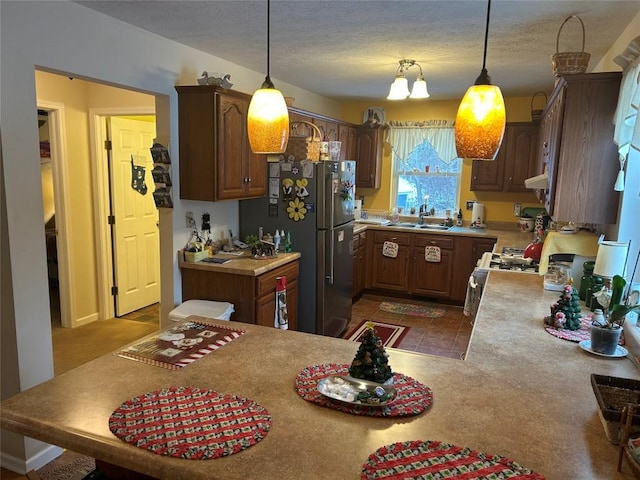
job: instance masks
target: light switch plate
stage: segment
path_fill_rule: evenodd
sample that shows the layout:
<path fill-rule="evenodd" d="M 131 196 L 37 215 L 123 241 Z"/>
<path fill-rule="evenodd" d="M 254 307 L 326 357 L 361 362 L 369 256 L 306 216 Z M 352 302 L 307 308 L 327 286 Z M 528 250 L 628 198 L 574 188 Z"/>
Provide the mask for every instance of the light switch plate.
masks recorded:
<path fill-rule="evenodd" d="M 522 204 L 520 203 L 514 203 L 513 206 L 513 212 L 516 217 L 520 217 L 521 216 Z"/>
<path fill-rule="evenodd" d="M 473 204 L 476 202 L 472 201 L 466 201 L 466 210 L 470 211 L 471 210 L 473 209 Z"/>

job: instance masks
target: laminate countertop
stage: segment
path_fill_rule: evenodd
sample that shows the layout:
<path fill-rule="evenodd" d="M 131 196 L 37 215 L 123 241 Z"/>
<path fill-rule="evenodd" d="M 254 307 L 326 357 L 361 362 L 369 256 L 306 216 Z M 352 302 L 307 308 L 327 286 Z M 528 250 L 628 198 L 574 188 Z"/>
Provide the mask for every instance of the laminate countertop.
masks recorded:
<path fill-rule="evenodd" d="M 261 275 L 300 258 L 301 254 L 298 252 L 280 253 L 276 256 L 262 259 L 254 259 L 247 250 L 242 256 L 219 254 L 212 255 L 215 258 L 219 258 L 229 260 L 229 263 L 219 264 L 200 262 L 191 262 L 185 261 L 182 251 L 178 251 L 178 260 L 179 268 L 188 269 L 215 271 L 238 275 L 257 276 Z"/>
<path fill-rule="evenodd" d="M 1 402 L 0 427 L 160 478 L 173 480 L 222 479 L 359 479 L 362 465 L 370 454 L 383 445 L 410 440 L 438 440 L 490 453 L 503 455 L 551 479 L 617 479 L 634 478 L 625 464 L 622 474 L 616 473 L 618 448 L 607 441 L 590 381 L 590 373 L 638 379 L 639 371 L 628 358 L 608 359 L 582 350 L 577 344 L 551 336 L 543 329 L 543 318 L 558 293 L 544 291 L 540 276 L 512 272 L 490 271 L 465 361 L 388 349 L 391 368 L 431 387 L 434 401 L 426 412 L 416 417 L 377 418 L 347 414 L 306 402 L 294 392 L 294 377 L 307 366 L 325 363 L 351 363 L 358 345 L 346 340 L 243 324 L 246 334 L 186 367 L 173 371 L 108 354 Z M 109 432 L 108 417 L 123 401 L 150 391 L 173 386 L 192 386 L 247 397 L 264 406 L 272 416 L 271 430 L 261 442 L 237 454 L 212 460 L 189 460 L 163 457 L 122 442 Z"/>

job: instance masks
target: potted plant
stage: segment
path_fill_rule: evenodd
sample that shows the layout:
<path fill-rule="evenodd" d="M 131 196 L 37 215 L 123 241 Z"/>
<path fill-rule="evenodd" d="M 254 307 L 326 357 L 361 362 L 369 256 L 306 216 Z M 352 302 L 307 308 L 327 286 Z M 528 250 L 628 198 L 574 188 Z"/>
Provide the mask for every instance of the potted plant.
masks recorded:
<path fill-rule="evenodd" d="M 600 291 L 595 293 L 594 296 L 603 308 L 601 313 L 597 308 L 592 319 L 591 332 L 591 349 L 595 352 L 601 353 L 607 355 L 611 355 L 615 354 L 616 350 L 625 320 L 628 313 L 640 311 L 640 305 L 631 306 L 621 302 L 626 283 L 623 277 L 617 275 L 612 278 L 611 289 L 605 287 Z"/>
<path fill-rule="evenodd" d="M 256 257 L 257 255 L 258 257 L 261 252 L 262 251 L 259 252 L 261 244 L 262 243 L 258 237 L 254 235 L 247 235 L 245 239 L 245 242 L 251 249 L 252 256 Z"/>

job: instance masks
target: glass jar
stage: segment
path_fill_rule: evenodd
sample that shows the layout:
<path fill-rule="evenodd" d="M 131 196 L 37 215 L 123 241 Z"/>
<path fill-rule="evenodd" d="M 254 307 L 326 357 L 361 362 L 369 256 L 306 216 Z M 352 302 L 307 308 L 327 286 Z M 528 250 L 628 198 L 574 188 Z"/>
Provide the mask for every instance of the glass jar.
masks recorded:
<path fill-rule="evenodd" d="M 595 265 L 595 261 L 587 261 L 583 263 L 583 275 L 580 280 L 579 297 L 581 300 L 586 301 L 586 294 L 588 289 L 592 282 L 593 276 L 593 270 Z"/>

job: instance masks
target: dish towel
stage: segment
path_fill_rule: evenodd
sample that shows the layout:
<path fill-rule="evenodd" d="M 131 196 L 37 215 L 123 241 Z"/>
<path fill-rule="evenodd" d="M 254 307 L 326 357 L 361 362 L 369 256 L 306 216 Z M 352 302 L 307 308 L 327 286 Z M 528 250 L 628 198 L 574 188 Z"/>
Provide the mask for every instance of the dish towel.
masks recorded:
<path fill-rule="evenodd" d="M 549 256 L 560 253 L 573 254 L 588 257 L 596 257 L 598 250 L 598 236 L 593 233 L 579 231 L 578 233 L 562 234 L 558 232 L 549 232 L 546 237 L 543 246 L 539 267 L 539 274 L 542 275 L 546 274 L 548 270 Z"/>

